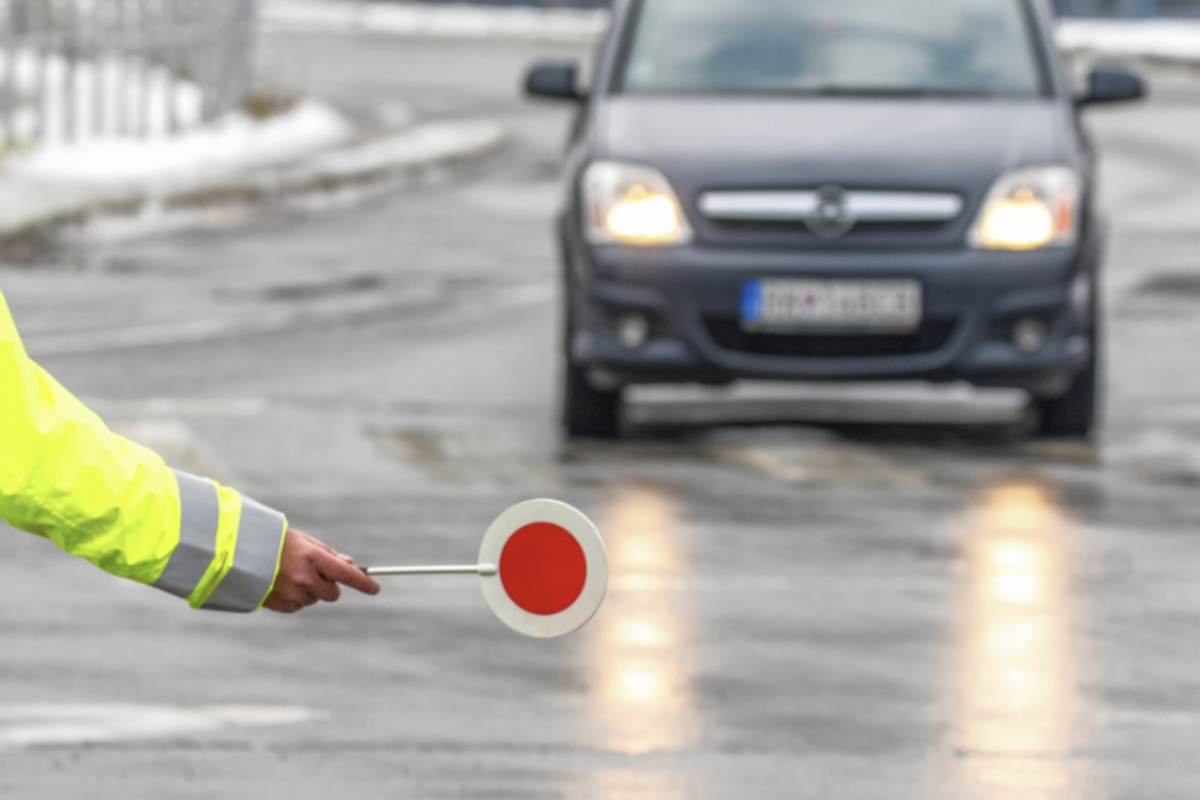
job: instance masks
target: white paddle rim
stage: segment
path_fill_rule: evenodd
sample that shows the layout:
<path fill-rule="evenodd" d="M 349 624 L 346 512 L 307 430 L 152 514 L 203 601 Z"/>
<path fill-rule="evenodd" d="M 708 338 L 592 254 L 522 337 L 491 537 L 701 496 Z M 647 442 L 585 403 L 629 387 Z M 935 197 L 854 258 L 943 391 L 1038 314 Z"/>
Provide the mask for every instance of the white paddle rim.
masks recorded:
<path fill-rule="evenodd" d="M 482 565 L 499 565 L 503 549 L 513 534 L 529 525 L 537 523 L 551 523 L 567 531 L 581 547 L 586 561 L 586 574 L 583 589 L 573 603 L 561 612 L 548 615 L 533 614 L 516 605 L 508 595 L 499 574 L 480 575 L 481 587 L 486 602 L 500 620 L 515 631 L 534 638 L 554 638 L 574 632 L 587 623 L 599 609 L 607 593 L 608 569 L 606 550 L 598 529 L 581 511 L 563 502 L 550 499 L 536 499 L 519 503 L 502 512 L 487 529 L 480 548 L 478 562 Z"/>

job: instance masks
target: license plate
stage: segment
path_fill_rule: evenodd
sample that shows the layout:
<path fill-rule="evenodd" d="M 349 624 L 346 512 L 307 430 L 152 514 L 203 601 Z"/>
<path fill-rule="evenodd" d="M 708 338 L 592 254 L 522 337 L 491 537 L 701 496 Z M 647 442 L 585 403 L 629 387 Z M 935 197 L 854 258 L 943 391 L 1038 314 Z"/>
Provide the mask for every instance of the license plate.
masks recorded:
<path fill-rule="evenodd" d="M 747 282 L 743 288 L 741 302 L 742 325 L 747 330 L 842 330 L 853 329 L 883 333 L 911 331 L 919 327 L 922 317 L 922 297 L 920 283 L 914 280 L 819 280 L 763 279 Z"/>

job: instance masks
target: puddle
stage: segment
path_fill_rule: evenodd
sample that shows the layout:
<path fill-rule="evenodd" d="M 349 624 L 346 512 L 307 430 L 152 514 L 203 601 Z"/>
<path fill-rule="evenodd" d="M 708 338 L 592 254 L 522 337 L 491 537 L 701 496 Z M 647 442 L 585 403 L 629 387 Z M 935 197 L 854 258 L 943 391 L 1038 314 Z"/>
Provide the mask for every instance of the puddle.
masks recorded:
<path fill-rule="evenodd" d="M 264 300 L 274 302 L 288 302 L 319 299 L 374 291 L 383 287 L 384 281 L 380 275 L 372 273 L 358 273 L 329 278 L 321 276 L 302 281 L 282 282 L 253 282 L 229 285 L 217 288 L 213 293 L 218 297 L 243 300 Z"/>
<path fill-rule="evenodd" d="M 1192 297 L 1200 297 L 1200 271 L 1192 272 L 1175 271 L 1154 274 L 1140 281 L 1134 288 L 1135 293 L 1139 295 L 1153 295 L 1176 296 L 1182 295 Z"/>
<path fill-rule="evenodd" d="M 383 279 L 377 274 L 350 275 L 336 281 L 316 281 L 309 283 L 278 284 L 266 287 L 262 290 L 262 296 L 266 299 L 274 301 L 287 301 L 318 298 L 375 290 L 383 286 Z"/>

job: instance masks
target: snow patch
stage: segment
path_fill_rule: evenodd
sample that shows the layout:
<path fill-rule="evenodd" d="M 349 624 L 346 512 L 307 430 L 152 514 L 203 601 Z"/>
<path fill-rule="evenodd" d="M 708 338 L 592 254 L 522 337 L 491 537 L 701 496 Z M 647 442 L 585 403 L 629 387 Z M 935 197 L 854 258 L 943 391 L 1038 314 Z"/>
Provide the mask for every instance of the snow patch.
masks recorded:
<path fill-rule="evenodd" d="M 231 114 L 210 127 L 193 129 L 173 137 L 144 139 L 126 138 L 101 138 L 77 144 L 53 143 L 8 160 L 3 171 L 11 176 L 123 186 L 152 186 L 157 192 L 200 181 L 205 182 L 235 174 L 247 168 L 282 164 L 347 140 L 353 131 L 351 124 L 331 108 L 307 99 L 279 116 L 260 121 L 239 112 Z"/>
<path fill-rule="evenodd" d="M 431 122 L 392 136 L 373 141 L 355 148 L 329 152 L 316 157 L 304 165 L 305 170 L 313 173 L 346 175 L 363 174 L 440 161 L 456 156 L 476 154 L 497 146 L 504 137 L 504 128 L 492 120 L 462 120 L 443 123 Z"/>
<path fill-rule="evenodd" d="M 1151 58 L 1200 64 L 1200 21 L 1155 19 L 1151 20 L 1065 20 L 1059 23 L 1057 38 L 1059 45 L 1068 52 L 1089 52 L 1107 56 L 1137 58 Z"/>

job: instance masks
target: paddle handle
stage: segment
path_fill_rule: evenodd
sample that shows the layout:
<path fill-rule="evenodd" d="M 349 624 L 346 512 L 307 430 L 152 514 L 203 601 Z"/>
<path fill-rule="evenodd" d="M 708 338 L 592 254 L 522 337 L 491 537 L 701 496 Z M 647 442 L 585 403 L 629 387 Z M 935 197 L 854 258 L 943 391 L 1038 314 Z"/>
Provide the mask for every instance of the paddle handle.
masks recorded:
<path fill-rule="evenodd" d="M 371 576 L 443 575 L 454 574 L 473 574 L 483 576 L 492 576 L 497 574 L 498 570 L 497 566 L 493 564 L 477 564 L 473 565 L 427 565 L 405 566 L 376 566 L 362 567 L 363 571 Z"/>

